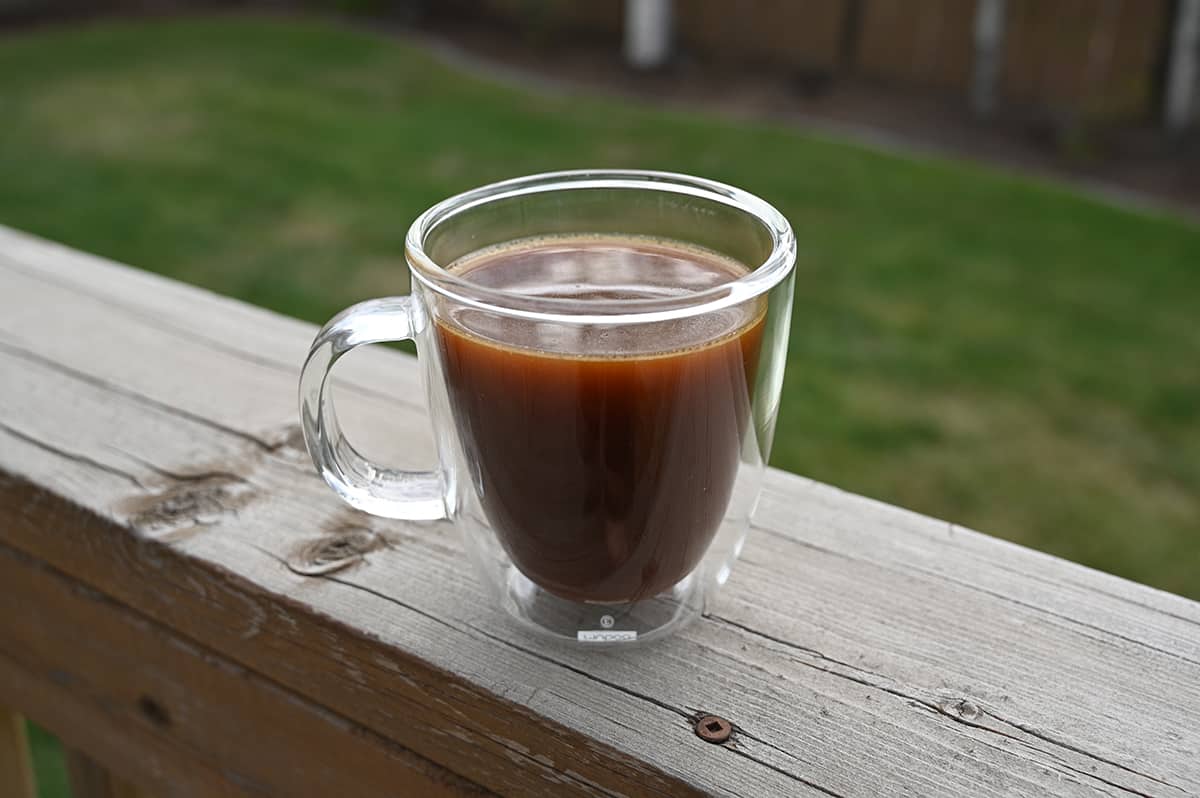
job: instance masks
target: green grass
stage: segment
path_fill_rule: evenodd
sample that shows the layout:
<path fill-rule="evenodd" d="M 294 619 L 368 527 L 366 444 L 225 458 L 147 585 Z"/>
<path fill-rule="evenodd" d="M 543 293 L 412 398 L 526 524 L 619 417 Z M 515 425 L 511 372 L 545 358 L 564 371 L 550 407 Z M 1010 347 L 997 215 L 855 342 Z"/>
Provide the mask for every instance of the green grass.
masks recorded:
<path fill-rule="evenodd" d="M 31 723 L 28 727 L 29 738 L 38 790 L 38 794 L 44 798 L 67 798 L 71 795 L 68 783 L 64 757 L 61 749 L 54 737 L 41 728 Z"/>
<path fill-rule="evenodd" d="M 788 373 L 773 463 L 782 467 L 1197 599 L 1200 591 L 1200 228 L 1182 221 L 1137 214 L 991 169 L 932 159 L 902 158 L 765 124 L 748 124 L 591 98 L 550 97 L 514 90 L 456 72 L 410 45 L 324 23 L 223 18 L 180 22 L 111 23 L 0 38 L 0 222 L 318 322 L 352 301 L 407 290 L 400 245 L 410 219 L 438 198 L 487 181 L 531 172 L 583 166 L 644 167 L 692 172 L 744 186 L 777 204 L 795 224 L 801 247 Z"/>

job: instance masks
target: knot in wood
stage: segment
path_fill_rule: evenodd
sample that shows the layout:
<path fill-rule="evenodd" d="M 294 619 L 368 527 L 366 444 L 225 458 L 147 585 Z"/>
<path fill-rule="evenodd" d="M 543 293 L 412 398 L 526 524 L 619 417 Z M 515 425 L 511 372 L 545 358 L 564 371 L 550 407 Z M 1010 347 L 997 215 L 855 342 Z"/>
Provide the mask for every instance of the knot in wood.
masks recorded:
<path fill-rule="evenodd" d="M 694 728 L 697 735 L 707 742 L 716 744 L 723 743 L 729 739 L 733 730 L 733 725 L 726 719 L 713 715 L 702 715 L 694 721 Z"/>
<path fill-rule="evenodd" d="M 961 719 L 967 721 L 974 721 L 980 718 L 984 713 L 979 706 L 969 699 L 963 698 L 964 699 L 951 700 L 944 703 L 942 707 L 943 711 L 947 714 Z"/>
<path fill-rule="evenodd" d="M 184 517 L 197 522 L 204 522 L 221 513 L 222 505 L 215 494 L 219 489 L 200 489 L 189 489 L 177 494 L 167 496 L 143 513 L 144 519 L 168 522 Z"/>
<path fill-rule="evenodd" d="M 136 500 L 131 507 L 130 524 L 142 533 L 155 533 L 183 527 L 212 525 L 219 522 L 224 515 L 234 512 L 248 501 L 253 493 L 252 488 L 240 478 L 223 475 L 197 477 L 171 487 L 162 493 Z"/>
<path fill-rule="evenodd" d="M 364 526 L 354 526 L 348 525 L 340 528 L 332 534 L 303 544 L 288 561 L 288 568 L 303 575 L 315 576 L 325 574 L 345 568 L 362 560 L 364 555 L 386 545 L 386 541 L 374 531 Z"/>

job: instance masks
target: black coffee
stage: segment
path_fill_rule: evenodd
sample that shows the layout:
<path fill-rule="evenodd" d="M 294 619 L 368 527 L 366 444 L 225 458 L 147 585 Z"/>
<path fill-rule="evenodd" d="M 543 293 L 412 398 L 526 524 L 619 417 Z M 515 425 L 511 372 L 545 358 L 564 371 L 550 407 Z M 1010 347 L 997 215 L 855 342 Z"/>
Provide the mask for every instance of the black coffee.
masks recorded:
<path fill-rule="evenodd" d="M 460 307 L 437 325 L 451 407 L 488 520 L 518 568 L 535 583 L 564 598 L 597 602 L 620 602 L 651 596 L 669 588 L 695 568 L 717 530 L 728 505 L 750 412 L 750 392 L 761 344 L 765 304 L 756 299 L 740 306 L 667 322 L 603 327 L 534 322 Z M 642 239 L 594 236 L 529 240 L 482 252 L 459 261 L 451 269 L 474 283 L 524 294 L 578 299 L 581 314 L 590 303 L 675 296 L 730 282 L 748 271 L 743 265 L 712 252 L 680 244 Z"/>

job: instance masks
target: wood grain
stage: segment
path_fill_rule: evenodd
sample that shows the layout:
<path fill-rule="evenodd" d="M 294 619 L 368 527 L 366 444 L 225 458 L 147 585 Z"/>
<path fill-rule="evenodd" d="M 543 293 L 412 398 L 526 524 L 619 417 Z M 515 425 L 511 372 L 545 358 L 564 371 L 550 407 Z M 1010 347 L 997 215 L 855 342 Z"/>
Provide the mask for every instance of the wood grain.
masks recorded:
<path fill-rule="evenodd" d="M 34 798 L 36 791 L 25 720 L 22 716 L 0 704 L 0 795 L 16 798 Z"/>
<path fill-rule="evenodd" d="M 0 540 L 15 551 L 247 671 L 475 784 L 512 796 L 547 790 L 597 795 L 702 792 L 748 795 L 1185 795 L 1200 792 L 1200 605 L 781 472 L 771 472 L 753 532 L 733 578 L 704 621 L 658 646 L 617 654 L 577 652 L 523 636 L 498 616 L 468 572 L 454 528 L 377 520 L 343 508 L 312 472 L 295 435 L 295 379 L 313 327 L 19 234 L 0 231 L 0 483 Z M 373 441 L 399 465 L 428 465 L 433 456 L 414 362 L 399 353 L 378 351 L 358 357 L 338 387 L 343 417 L 391 434 Z M 305 547 L 335 539 L 349 529 L 373 542 L 339 571 L 304 577 L 288 566 Z M 712 746 L 695 737 L 690 720 L 697 711 L 720 713 L 738 727 L 730 744 Z"/>

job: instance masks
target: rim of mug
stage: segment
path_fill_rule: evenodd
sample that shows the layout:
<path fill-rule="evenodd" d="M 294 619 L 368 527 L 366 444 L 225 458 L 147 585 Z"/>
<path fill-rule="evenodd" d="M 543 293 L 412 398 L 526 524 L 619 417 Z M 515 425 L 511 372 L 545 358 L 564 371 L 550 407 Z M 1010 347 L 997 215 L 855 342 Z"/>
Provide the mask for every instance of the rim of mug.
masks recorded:
<path fill-rule="evenodd" d="M 787 277 L 796 261 L 796 242 L 792 228 L 781 212 L 758 196 L 725 183 L 680 173 L 646 170 L 580 169 L 533 174 L 492 183 L 444 199 L 418 216 L 406 233 L 405 250 L 411 273 L 421 284 L 454 302 L 495 313 L 535 320 L 580 324 L 646 323 L 702 314 L 738 304 L 764 294 Z M 688 195 L 718 202 L 755 218 L 769 234 L 773 248 L 767 257 L 743 276 L 722 285 L 674 297 L 586 302 L 587 313 L 580 313 L 582 303 L 574 298 L 536 296 L 478 285 L 452 273 L 432 259 L 424 250 L 424 243 L 437 226 L 460 214 L 496 201 L 541 192 L 616 188 L 650 190 Z"/>

